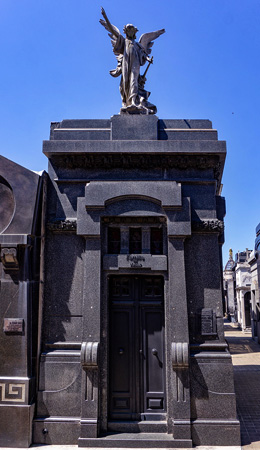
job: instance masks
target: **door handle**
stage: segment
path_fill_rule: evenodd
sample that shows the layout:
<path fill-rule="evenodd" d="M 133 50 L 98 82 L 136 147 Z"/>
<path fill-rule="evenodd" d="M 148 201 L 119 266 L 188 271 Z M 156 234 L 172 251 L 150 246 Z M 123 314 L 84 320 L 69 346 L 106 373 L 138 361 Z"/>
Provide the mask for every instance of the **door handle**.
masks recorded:
<path fill-rule="evenodd" d="M 151 350 L 152 355 L 154 355 L 157 359 L 159 364 L 159 368 L 160 367 L 162 368 L 163 366 L 162 361 L 160 361 L 158 354 L 158 350 L 154 348 Z"/>
<path fill-rule="evenodd" d="M 124 353 L 124 348 L 119 348 L 119 352 L 118 350 L 119 355 L 123 355 Z"/>

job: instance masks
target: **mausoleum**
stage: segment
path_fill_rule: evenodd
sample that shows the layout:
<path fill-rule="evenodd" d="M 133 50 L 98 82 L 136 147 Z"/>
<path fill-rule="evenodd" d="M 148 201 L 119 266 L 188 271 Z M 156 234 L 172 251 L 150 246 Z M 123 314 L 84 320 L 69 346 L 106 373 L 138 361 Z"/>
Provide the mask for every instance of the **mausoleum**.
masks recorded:
<path fill-rule="evenodd" d="M 0 415 L 0 445 L 4 447 L 25 447 L 31 444 L 77 444 L 81 447 L 154 447 L 175 448 L 196 445 L 239 445 L 240 436 L 236 410 L 232 365 L 223 330 L 222 247 L 224 239 L 225 200 L 221 195 L 221 181 L 226 153 L 226 142 L 218 140 L 217 132 L 209 120 L 162 120 L 153 115 L 120 114 L 104 120 L 65 120 L 51 124 L 50 140 L 43 142 L 43 151 L 48 159 L 48 173 L 38 175 L 0 156 L 0 243 L 1 249 L 0 280 Z"/>

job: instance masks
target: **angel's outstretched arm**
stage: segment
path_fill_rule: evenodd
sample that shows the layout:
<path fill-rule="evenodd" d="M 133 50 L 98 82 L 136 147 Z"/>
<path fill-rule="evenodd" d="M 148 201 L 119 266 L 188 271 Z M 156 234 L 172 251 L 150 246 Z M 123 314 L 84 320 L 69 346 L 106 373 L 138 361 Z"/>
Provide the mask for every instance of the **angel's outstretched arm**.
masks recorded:
<path fill-rule="evenodd" d="M 100 22 L 114 37 L 118 37 L 120 33 L 118 29 L 113 25 L 110 22 L 107 16 L 103 7 L 101 9 L 101 13 L 105 20 L 101 19 L 100 18 Z"/>

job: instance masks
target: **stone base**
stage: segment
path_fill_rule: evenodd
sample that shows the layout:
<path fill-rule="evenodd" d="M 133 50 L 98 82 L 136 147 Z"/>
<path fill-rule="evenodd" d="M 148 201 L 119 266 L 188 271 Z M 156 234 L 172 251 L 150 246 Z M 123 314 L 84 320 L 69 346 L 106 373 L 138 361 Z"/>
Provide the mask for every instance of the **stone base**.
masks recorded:
<path fill-rule="evenodd" d="M 77 445 L 77 441 L 80 434 L 80 418 L 61 418 L 49 417 L 51 418 L 35 419 L 33 423 L 33 444 L 49 445 L 53 444 L 58 445 Z"/>
<path fill-rule="evenodd" d="M 197 446 L 201 445 L 216 446 L 240 446 L 240 424 L 238 420 L 198 420 L 192 422 L 192 437 L 193 445 Z"/>
<path fill-rule="evenodd" d="M 32 422 L 34 413 L 34 409 L 35 405 L 27 405 L 23 406 L 17 405 L 8 405 L 0 405 L 0 447 L 8 447 L 27 448 L 31 445 L 32 441 Z"/>
<path fill-rule="evenodd" d="M 192 441 L 183 439 L 173 439 L 171 435 L 163 433 L 122 433 L 114 434 L 114 433 L 95 439 L 86 439 L 80 438 L 78 442 L 78 447 L 89 447 L 112 448 L 164 448 L 162 449 L 171 448 L 192 448 Z"/>

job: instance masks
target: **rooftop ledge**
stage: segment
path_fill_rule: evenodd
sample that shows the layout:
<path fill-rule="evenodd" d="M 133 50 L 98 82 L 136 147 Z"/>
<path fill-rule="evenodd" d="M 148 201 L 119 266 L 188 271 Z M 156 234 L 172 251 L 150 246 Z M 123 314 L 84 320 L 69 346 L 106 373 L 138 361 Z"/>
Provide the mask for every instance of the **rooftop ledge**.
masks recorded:
<path fill-rule="evenodd" d="M 101 153 L 105 154 L 124 153 L 138 154 L 142 153 L 147 154 L 183 154 L 204 155 L 211 154 L 219 155 L 221 159 L 225 158 L 226 150 L 226 141 L 208 140 L 173 140 L 175 141 L 167 140 L 117 140 L 113 141 L 107 140 L 92 140 L 88 141 L 80 140 L 51 140 L 49 141 L 43 141 L 43 153 L 48 157 L 65 154 L 93 154 Z"/>

